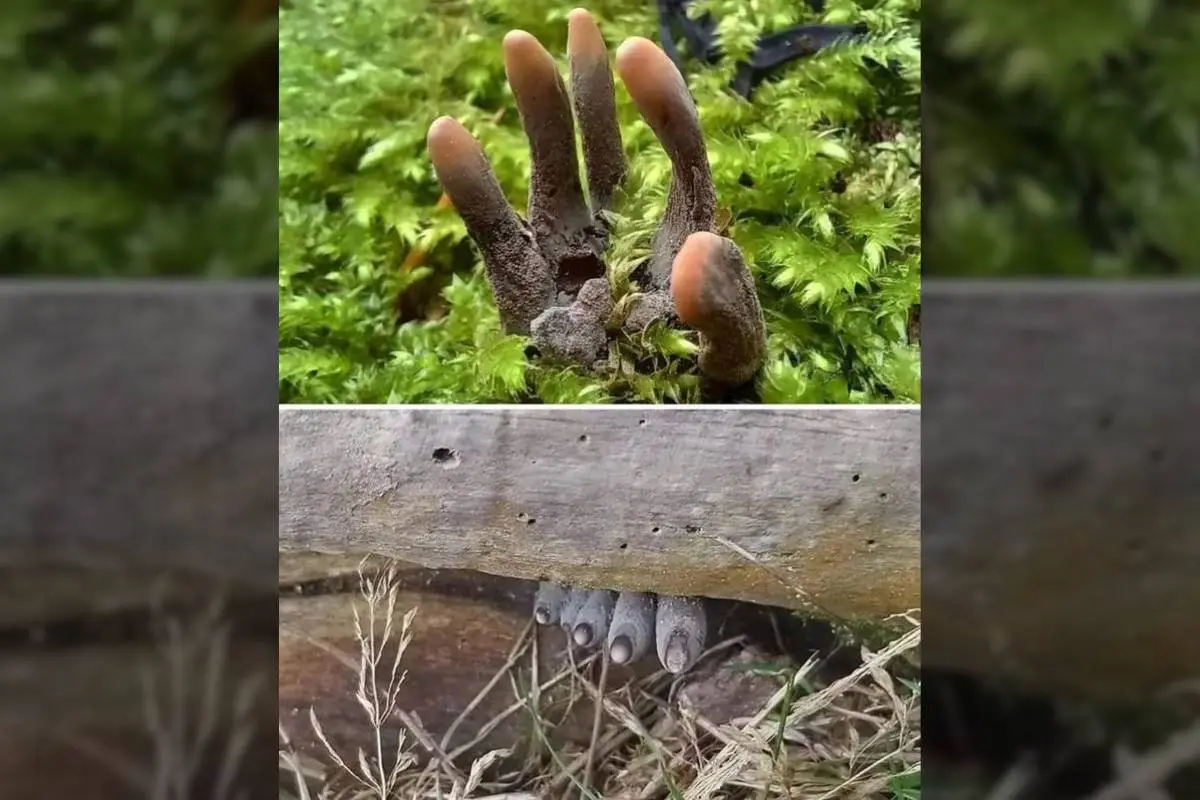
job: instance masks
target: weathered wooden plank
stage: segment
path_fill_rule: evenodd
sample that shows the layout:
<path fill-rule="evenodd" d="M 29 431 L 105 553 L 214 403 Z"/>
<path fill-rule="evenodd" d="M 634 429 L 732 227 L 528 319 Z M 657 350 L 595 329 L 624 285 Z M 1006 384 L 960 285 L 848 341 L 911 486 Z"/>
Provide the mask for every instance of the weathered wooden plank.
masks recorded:
<path fill-rule="evenodd" d="M 0 564 L 23 568 L 72 566 L 191 572 L 270 590 L 275 570 L 277 339 L 276 291 L 271 281 L 226 283 L 0 283 L 0 373 L 8 377 L 0 394 L 0 504 L 5 509 L 0 534 Z M 44 593 L 73 592 L 72 587 L 47 584 Z"/>
<path fill-rule="evenodd" d="M 1194 333 L 1200 320 L 1200 284 L 998 284 L 927 280 L 924 285 L 923 490 L 922 574 L 925 663 L 993 673 L 1007 670 L 1048 685 L 1138 691 L 1199 675 L 1200 649 L 1195 613 L 1200 607 L 1200 475 L 1194 460 L 1200 449 L 1200 351 Z"/>
<path fill-rule="evenodd" d="M 146 794 L 116 780 L 104 753 L 92 760 L 78 748 L 97 744 L 145 768 L 153 758 L 142 693 L 144 672 L 164 662 L 148 621 L 158 604 L 194 606 L 231 594 L 235 604 L 276 589 L 276 289 L 272 281 L 244 283 L 106 283 L 42 282 L 0 283 L 0 444 L 0 682 L 0 767 L 6 796 L 35 798 L 85 795 L 115 799 Z M 203 704 L 217 715 L 216 740 L 250 734 L 249 769 L 240 786 L 254 796 L 266 796 L 276 785 L 273 670 L 275 651 L 275 599 L 267 596 L 266 636 L 261 612 L 237 612 L 239 631 L 224 663 L 225 695 L 196 699 L 200 678 L 183 687 L 193 706 Z M 231 704 L 238 680 L 252 673 L 264 681 L 249 723 L 222 719 L 220 704 Z M 220 774 L 209 753 L 199 760 L 201 784 Z M 187 660 L 189 667 L 204 664 L 211 646 Z M 193 787 L 196 797 L 212 794 L 202 785 Z"/>
<path fill-rule="evenodd" d="M 607 410 L 546 408 L 372 409 L 284 407 L 280 411 L 280 550 L 336 553 L 374 552 L 431 567 L 464 568 L 521 578 L 545 577 L 575 584 L 738 599 L 803 608 L 802 592 L 831 615 L 881 617 L 919 604 L 919 409 L 738 409 L 620 408 Z M 721 538 L 747 550 L 759 564 L 730 549 Z"/>

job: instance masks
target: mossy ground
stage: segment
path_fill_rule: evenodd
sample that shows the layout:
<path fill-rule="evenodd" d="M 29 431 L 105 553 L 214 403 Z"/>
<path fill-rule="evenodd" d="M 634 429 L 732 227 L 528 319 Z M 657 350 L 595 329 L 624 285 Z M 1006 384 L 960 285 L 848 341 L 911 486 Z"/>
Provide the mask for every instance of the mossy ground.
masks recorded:
<path fill-rule="evenodd" d="M 444 203 L 425 150 L 425 132 L 434 118 L 447 113 L 463 121 L 482 143 L 511 202 L 523 211 L 528 182 L 528 147 L 504 76 L 500 40 L 509 29 L 527 29 L 556 54 L 565 53 L 567 3 L 550 0 L 299 0 L 280 15 L 280 400 L 287 403 L 684 402 L 699 400 L 695 334 L 659 329 L 615 340 L 603 375 L 547 367 L 527 358 L 524 339 L 501 335 L 493 300 L 461 220 Z M 755 3 L 710 0 L 695 5 L 717 17 L 728 58 L 716 68 L 691 62 L 685 71 L 701 115 L 726 232 L 743 249 L 757 282 L 768 323 L 768 360 L 751 394 L 761 402 L 919 402 L 920 348 L 908 335 L 919 302 L 920 220 L 919 50 L 916 0 L 827 3 L 822 20 L 868 23 L 872 39 L 795 62 L 746 102 L 728 89 L 738 55 L 746 53 L 757 35 L 818 17 L 790 0 Z M 608 265 L 618 296 L 630 290 L 628 275 L 644 255 L 665 203 L 670 163 L 618 82 L 618 110 L 630 169 Z M 643 0 L 598 0 L 590 5 L 611 48 L 630 35 L 656 37 L 655 4 Z"/>

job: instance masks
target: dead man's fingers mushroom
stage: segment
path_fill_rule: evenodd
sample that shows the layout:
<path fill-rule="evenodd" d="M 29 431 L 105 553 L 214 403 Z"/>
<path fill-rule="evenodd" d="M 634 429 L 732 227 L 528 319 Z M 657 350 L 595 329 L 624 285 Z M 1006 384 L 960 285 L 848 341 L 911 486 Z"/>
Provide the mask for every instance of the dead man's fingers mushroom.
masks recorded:
<path fill-rule="evenodd" d="M 653 241 L 650 269 L 652 289 L 626 319 L 626 326 L 643 327 L 662 313 L 667 305 L 661 292 L 668 287 L 674 310 L 680 320 L 701 332 L 700 367 L 702 374 L 719 384 L 738 385 L 751 380 L 761 365 L 765 351 L 765 325 L 752 276 L 735 244 L 715 234 L 716 195 L 696 107 L 680 72 L 663 51 L 647 39 L 633 38 L 623 43 L 617 53 L 617 68 L 642 116 L 660 140 L 672 163 L 672 178 L 665 215 Z"/>
<path fill-rule="evenodd" d="M 676 312 L 680 319 L 700 332 L 701 342 L 699 366 L 705 376 L 719 383 L 735 386 L 749 381 L 756 373 L 764 358 L 766 341 L 763 317 L 753 280 L 736 245 L 730 240 L 709 232 L 695 232 L 687 238 L 674 260 L 670 288 Z"/>
<path fill-rule="evenodd" d="M 560 616 L 568 594 L 567 590 L 559 584 L 543 580 L 539 585 L 535 598 L 535 619 L 538 624 L 543 625 L 558 624 Z"/>
<path fill-rule="evenodd" d="M 553 58 L 534 36 L 524 31 L 513 31 L 505 36 L 503 44 L 505 69 L 530 146 L 531 164 L 528 216 L 537 246 L 546 262 L 552 265 L 558 290 L 572 298 L 585 281 L 606 275 L 602 255 L 603 242 L 584 196 L 579 174 L 573 116 L 566 88 Z"/>
<path fill-rule="evenodd" d="M 577 646 L 588 647 L 604 641 L 608 633 L 617 593 L 605 590 L 595 590 L 590 593 L 575 619 L 571 633 L 572 639 Z"/>
<path fill-rule="evenodd" d="M 627 172 L 617 119 L 613 78 L 604 39 L 593 17 L 581 8 L 568 14 L 569 91 L 551 54 L 527 31 L 511 31 L 503 40 L 504 66 L 530 147 L 531 169 L 527 223 L 507 202 L 481 147 L 462 125 L 449 118 L 438 119 L 429 130 L 428 145 L 436 173 L 481 253 L 505 332 L 531 336 L 538 351 L 549 358 L 590 367 L 604 352 L 613 302 L 603 259 L 609 233 L 604 219 Z M 654 236 L 645 292 L 626 312 L 624 326 L 638 331 L 656 320 L 676 317 L 701 331 L 701 373 L 720 384 L 744 384 L 758 371 L 765 349 L 765 330 L 751 275 L 733 244 L 721 248 L 704 239 L 684 252 L 690 236 L 715 232 L 716 195 L 697 109 L 680 72 L 662 50 L 645 38 L 630 38 L 616 52 L 617 69 L 637 107 L 670 157 L 672 174 L 665 214 Z M 576 120 L 580 130 L 589 197 L 584 196 L 575 138 Z"/>
<path fill-rule="evenodd" d="M 620 592 L 614 607 L 608 634 L 608 645 L 612 661 L 619 664 L 628 664 L 636 662 L 648 651 L 654 638 L 655 618 L 655 605 L 653 595 L 639 592 Z"/>
<path fill-rule="evenodd" d="M 590 590 L 577 588 L 566 589 L 566 594 L 560 610 L 558 622 L 570 638 L 575 626 L 575 621 L 588 598 Z"/>
<path fill-rule="evenodd" d="M 668 286 L 672 262 L 688 235 L 698 231 L 710 231 L 715 229 L 716 195 L 696 107 L 680 72 L 660 48 L 647 39 L 635 37 L 624 41 L 616 52 L 617 70 L 641 115 L 664 147 L 673 168 L 665 215 L 653 239 L 650 272 L 653 288 L 662 289 Z"/>
<path fill-rule="evenodd" d="M 571 76 L 571 91 L 576 117 L 579 121 L 589 194 L 593 213 L 611 210 L 614 196 L 624 179 L 627 169 L 617 118 L 613 77 L 603 36 L 593 17 L 585 9 L 574 9 L 568 16 L 568 53 Z"/>
<path fill-rule="evenodd" d="M 543 582 L 539 587 L 535 607 L 535 619 L 540 625 L 559 624 L 567 634 L 570 643 L 579 647 L 607 646 L 611 659 L 618 664 L 632 664 L 644 656 L 654 644 L 662 667 L 675 674 L 686 671 L 699 659 L 705 644 L 707 633 L 707 618 L 702 600 L 689 597 L 655 596 L 649 593 L 582 589 L 566 589 L 557 584 Z"/>
<path fill-rule="evenodd" d="M 655 625 L 656 643 L 660 662 L 670 673 L 680 674 L 696 662 L 703 651 L 707 634 L 707 619 L 703 603 L 698 598 L 684 597 L 658 596 Z"/>
<path fill-rule="evenodd" d="M 439 181 L 465 223 L 468 233 L 481 252 L 488 280 L 493 289 L 503 329 L 508 333 L 528 335 L 533 320 L 555 301 L 556 288 L 550 267 L 537 250 L 530 230 L 507 202 L 491 167 L 479 144 L 460 123 L 448 116 L 434 121 L 428 133 L 427 146 Z"/>
<path fill-rule="evenodd" d="M 527 223 L 508 205 L 480 147 L 463 127 L 449 118 L 441 118 L 429 129 L 429 150 L 438 178 L 466 224 L 469 236 L 480 249 L 506 333 L 528 334 L 533 320 L 548 308 L 570 305 L 588 280 L 606 279 L 603 257 L 608 231 L 596 212 L 607 209 L 626 171 L 616 120 L 615 95 L 603 39 L 593 18 L 579 8 L 569 15 L 568 53 L 571 66 L 571 97 L 552 57 L 532 34 L 517 30 L 506 35 L 502 47 L 506 73 L 530 147 L 531 173 Z M 572 103 L 579 120 L 592 205 L 584 198 L 577 157 Z"/>

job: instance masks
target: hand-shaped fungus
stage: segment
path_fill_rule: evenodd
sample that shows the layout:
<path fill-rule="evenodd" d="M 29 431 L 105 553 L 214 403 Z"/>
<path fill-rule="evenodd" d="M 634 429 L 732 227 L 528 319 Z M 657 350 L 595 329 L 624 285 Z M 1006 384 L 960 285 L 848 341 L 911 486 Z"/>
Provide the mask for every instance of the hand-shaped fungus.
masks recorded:
<path fill-rule="evenodd" d="M 695 598 L 660 597 L 638 592 L 613 592 L 604 590 L 567 589 L 557 584 L 543 581 L 539 586 L 535 604 L 535 619 L 540 624 L 560 624 L 567 632 L 571 642 L 579 647 L 607 646 L 612 662 L 629 665 L 641 658 L 654 644 L 661 664 L 670 672 L 678 674 L 692 666 L 703 651 L 707 633 L 707 620 L 703 603 Z"/>
<path fill-rule="evenodd" d="M 481 147 L 459 122 L 445 116 L 433 122 L 427 145 L 437 174 L 480 251 L 506 333 L 530 334 L 542 356 L 591 366 L 604 353 L 613 301 L 603 258 L 609 233 L 600 213 L 609 209 L 627 171 L 616 116 L 613 78 L 601 32 L 588 12 L 578 8 L 569 15 L 568 48 L 571 78 L 570 98 L 552 57 L 532 35 L 518 30 L 507 34 L 503 44 L 505 68 L 531 149 L 531 184 L 527 223 L 507 203 Z M 701 335 L 700 369 L 707 378 L 721 385 L 739 385 L 752 379 L 763 361 L 766 331 L 753 280 L 734 243 L 715 234 L 715 189 L 696 110 L 681 74 L 663 51 L 647 39 L 631 38 L 616 53 L 617 69 L 638 109 L 665 149 L 673 167 L 665 215 L 654 237 L 644 293 L 626 316 L 624 326 L 635 331 L 663 317 L 695 327 Z M 575 148 L 574 119 L 579 120 L 590 199 L 584 197 Z"/>

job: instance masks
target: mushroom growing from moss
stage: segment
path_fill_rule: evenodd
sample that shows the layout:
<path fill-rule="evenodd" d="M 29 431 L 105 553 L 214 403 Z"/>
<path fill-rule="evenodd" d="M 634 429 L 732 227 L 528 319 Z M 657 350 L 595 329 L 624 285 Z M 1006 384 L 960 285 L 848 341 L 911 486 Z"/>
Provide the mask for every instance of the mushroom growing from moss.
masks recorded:
<path fill-rule="evenodd" d="M 568 17 L 569 92 L 550 53 L 529 33 L 513 30 L 502 40 L 505 67 L 530 147 L 531 170 L 527 220 L 508 204 L 480 145 L 460 123 L 446 116 L 434 121 L 428 135 L 428 150 L 438 177 L 480 251 L 505 332 L 530 336 L 542 357 L 592 368 L 603 355 L 615 325 L 634 333 L 657 321 L 681 323 L 700 331 L 700 374 L 719 387 L 734 387 L 752 381 L 765 357 L 765 327 L 752 276 L 733 242 L 716 234 L 716 193 L 696 107 L 679 69 L 656 44 L 644 38 L 629 38 L 616 51 L 617 70 L 639 111 L 666 151 L 673 169 L 665 212 L 654 236 L 643 289 L 618 321 L 612 320 L 613 298 L 604 260 L 610 234 L 605 217 L 627 172 L 616 115 L 613 75 L 602 34 L 589 12 L 576 8 Z M 576 152 L 575 121 L 579 124 L 589 197 L 584 195 Z"/>

